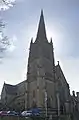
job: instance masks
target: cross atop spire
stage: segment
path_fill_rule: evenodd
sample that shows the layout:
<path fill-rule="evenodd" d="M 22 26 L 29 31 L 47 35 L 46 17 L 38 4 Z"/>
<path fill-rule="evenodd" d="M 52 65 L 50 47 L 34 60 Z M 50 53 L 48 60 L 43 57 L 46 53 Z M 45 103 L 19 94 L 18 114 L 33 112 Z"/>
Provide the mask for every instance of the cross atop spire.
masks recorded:
<path fill-rule="evenodd" d="M 46 32 L 44 19 L 43 12 L 43 10 L 41 10 L 41 14 L 39 23 L 38 30 L 37 34 L 36 41 L 43 42 L 43 41 L 47 41 Z"/>

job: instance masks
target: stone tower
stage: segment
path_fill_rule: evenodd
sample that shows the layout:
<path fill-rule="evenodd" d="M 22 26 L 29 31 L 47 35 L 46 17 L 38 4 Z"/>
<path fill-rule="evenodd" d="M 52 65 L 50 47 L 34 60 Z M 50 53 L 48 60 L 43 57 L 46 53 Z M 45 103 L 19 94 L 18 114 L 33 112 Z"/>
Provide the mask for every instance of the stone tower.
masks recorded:
<path fill-rule="evenodd" d="M 55 72 L 54 74 L 55 68 L 54 58 L 53 45 L 52 40 L 51 38 L 51 42 L 48 42 L 46 34 L 45 24 L 44 20 L 43 11 L 41 11 L 41 14 L 39 23 L 38 30 L 35 42 L 33 42 L 33 39 L 31 40 L 30 47 L 28 62 L 27 79 L 27 108 L 29 108 L 36 107 L 36 106 L 41 108 L 45 108 L 46 103 L 47 105 L 47 107 L 50 108 L 55 108 L 56 106 L 55 101 L 56 103 L 55 90 Z"/>

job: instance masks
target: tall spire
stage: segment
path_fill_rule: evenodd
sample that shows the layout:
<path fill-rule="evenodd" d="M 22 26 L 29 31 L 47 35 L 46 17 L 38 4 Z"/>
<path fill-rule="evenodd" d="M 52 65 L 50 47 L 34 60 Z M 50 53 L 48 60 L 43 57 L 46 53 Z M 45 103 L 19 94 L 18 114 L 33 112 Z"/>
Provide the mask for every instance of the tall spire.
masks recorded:
<path fill-rule="evenodd" d="M 43 10 L 41 10 L 41 14 L 39 23 L 38 30 L 37 34 L 36 41 L 47 41 L 46 32 L 44 19 L 43 12 Z"/>

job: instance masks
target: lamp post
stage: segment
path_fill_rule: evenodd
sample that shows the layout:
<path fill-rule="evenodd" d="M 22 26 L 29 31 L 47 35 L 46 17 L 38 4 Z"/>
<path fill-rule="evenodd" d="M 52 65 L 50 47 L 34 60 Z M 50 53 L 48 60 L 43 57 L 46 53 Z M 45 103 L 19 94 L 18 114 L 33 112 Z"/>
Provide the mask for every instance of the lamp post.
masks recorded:
<path fill-rule="evenodd" d="M 61 118 L 59 118 L 60 114 L 60 101 L 59 97 L 59 93 L 58 90 L 56 95 L 57 97 L 57 104 L 58 116 L 58 120 Z"/>
<path fill-rule="evenodd" d="M 27 82 L 25 80 L 25 111 L 27 108 Z"/>
<path fill-rule="evenodd" d="M 47 95 L 46 86 L 46 82 L 44 81 L 45 83 L 44 84 L 44 96 L 45 108 L 45 114 L 47 120 Z M 45 75 L 44 73 L 43 79 L 43 81 L 45 77 Z"/>
<path fill-rule="evenodd" d="M 45 89 L 45 107 L 46 119 L 47 117 L 47 93 Z"/>

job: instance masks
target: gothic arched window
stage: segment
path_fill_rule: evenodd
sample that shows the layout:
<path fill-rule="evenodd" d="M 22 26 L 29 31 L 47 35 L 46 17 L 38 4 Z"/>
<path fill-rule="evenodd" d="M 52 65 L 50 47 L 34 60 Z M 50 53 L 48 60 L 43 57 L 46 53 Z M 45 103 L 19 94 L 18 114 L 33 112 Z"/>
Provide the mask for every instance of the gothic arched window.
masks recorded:
<path fill-rule="evenodd" d="M 33 98 L 35 98 L 35 90 L 33 90 Z"/>

